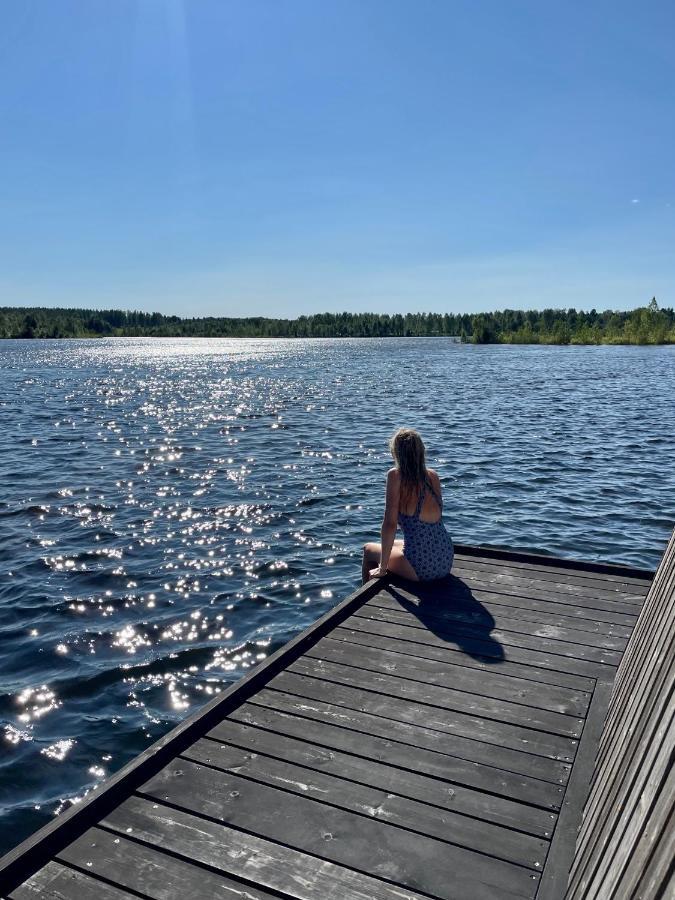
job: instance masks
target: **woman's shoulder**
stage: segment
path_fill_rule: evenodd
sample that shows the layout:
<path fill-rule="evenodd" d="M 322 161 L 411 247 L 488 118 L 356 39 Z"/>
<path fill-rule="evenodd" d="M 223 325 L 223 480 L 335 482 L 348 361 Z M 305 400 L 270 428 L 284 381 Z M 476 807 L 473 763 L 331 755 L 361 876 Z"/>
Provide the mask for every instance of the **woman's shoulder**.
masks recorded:
<path fill-rule="evenodd" d="M 394 466 L 388 470 L 387 475 L 387 481 L 400 481 L 400 472 L 398 468 Z"/>
<path fill-rule="evenodd" d="M 430 468 L 427 468 L 427 474 L 431 482 L 434 487 L 440 489 L 440 479 L 436 471 Z"/>

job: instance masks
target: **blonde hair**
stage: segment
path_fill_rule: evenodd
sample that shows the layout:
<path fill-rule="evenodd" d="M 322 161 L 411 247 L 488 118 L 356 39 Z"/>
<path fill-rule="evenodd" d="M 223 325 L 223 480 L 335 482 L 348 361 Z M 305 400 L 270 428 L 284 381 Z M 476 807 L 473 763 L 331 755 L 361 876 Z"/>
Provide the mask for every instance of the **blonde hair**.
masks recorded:
<path fill-rule="evenodd" d="M 401 476 L 401 486 L 404 493 L 407 497 L 423 484 L 427 476 L 427 471 L 425 459 L 425 449 L 423 441 L 420 435 L 416 430 L 409 428 L 399 428 L 389 440 L 389 446 L 392 456 Z"/>

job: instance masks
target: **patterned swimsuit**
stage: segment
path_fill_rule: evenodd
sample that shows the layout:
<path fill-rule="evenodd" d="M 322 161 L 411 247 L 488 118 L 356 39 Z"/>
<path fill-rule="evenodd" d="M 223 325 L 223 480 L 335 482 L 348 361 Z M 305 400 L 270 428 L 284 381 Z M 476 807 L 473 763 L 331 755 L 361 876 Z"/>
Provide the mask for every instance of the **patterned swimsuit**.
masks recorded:
<path fill-rule="evenodd" d="M 426 480 L 422 487 L 414 514 L 410 515 L 399 512 L 398 520 L 404 535 L 404 556 L 410 563 L 421 581 L 435 580 L 447 576 L 450 572 L 453 562 L 454 550 L 452 541 L 442 522 L 442 499 L 438 496 L 430 483 Z M 441 518 L 436 522 L 424 522 L 419 518 L 427 487 L 441 509 Z"/>

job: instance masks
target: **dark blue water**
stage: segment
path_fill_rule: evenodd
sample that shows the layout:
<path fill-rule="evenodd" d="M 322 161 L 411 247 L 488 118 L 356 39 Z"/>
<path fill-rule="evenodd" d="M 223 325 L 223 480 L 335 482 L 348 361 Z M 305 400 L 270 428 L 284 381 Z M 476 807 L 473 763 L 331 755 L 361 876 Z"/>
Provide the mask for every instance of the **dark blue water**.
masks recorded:
<path fill-rule="evenodd" d="M 70 804 L 357 586 L 361 544 L 378 536 L 389 433 L 402 424 L 420 428 L 444 486 L 447 525 L 457 541 L 542 550 L 554 554 L 655 567 L 675 519 L 675 348 L 478 347 L 454 345 L 444 339 L 265 341 L 119 339 L 98 341 L 0 342 L 0 465 L 0 790 L 2 849 L 8 848 Z"/>

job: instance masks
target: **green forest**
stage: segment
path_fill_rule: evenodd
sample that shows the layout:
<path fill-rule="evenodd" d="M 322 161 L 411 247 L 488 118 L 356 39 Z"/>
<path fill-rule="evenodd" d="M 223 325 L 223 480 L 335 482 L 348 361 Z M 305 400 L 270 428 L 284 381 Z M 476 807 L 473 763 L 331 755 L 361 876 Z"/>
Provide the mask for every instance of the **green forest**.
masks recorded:
<path fill-rule="evenodd" d="M 292 319 L 253 317 L 242 318 L 220 317 L 185 318 L 137 311 L 6 307 L 0 309 L 0 338 L 84 338 L 140 336 L 167 337 L 260 337 L 267 338 L 453 336 L 464 342 L 480 344 L 502 343 L 523 344 L 652 344 L 675 343 L 675 314 L 672 308 L 660 308 L 653 298 L 649 304 L 631 311 L 578 311 L 574 309 L 551 309 L 523 311 L 506 309 L 498 312 L 474 314 L 411 313 L 407 314 L 346 313 L 324 313 Z"/>

